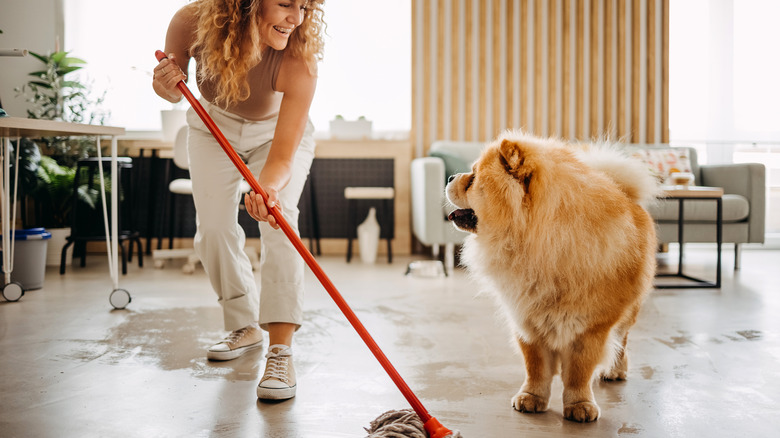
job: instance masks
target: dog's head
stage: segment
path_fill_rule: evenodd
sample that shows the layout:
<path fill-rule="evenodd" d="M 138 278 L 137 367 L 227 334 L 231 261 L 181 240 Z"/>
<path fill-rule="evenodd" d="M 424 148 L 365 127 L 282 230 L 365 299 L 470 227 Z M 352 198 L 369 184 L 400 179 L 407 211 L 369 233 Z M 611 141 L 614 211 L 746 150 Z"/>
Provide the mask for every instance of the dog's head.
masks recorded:
<path fill-rule="evenodd" d="M 446 188 L 447 198 L 457 209 L 450 213 L 449 218 L 459 229 L 474 233 L 485 231 L 486 226 L 516 223 L 523 220 L 537 188 L 536 182 L 542 160 L 548 159 L 537 151 L 544 145 L 536 144 L 540 140 L 520 135 L 504 135 L 487 147 L 472 167 L 472 172 L 453 175 Z"/>

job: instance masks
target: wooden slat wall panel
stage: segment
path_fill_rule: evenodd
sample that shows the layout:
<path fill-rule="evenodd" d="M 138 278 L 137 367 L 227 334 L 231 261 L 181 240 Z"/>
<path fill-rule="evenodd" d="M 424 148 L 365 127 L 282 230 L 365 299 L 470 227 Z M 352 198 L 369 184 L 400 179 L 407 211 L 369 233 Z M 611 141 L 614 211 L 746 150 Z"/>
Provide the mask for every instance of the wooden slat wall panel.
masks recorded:
<path fill-rule="evenodd" d="M 489 141 L 505 129 L 521 129 L 543 136 L 549 135 L 576 140 L 586 140 L 603 137 L 634 143 L 668 142 L 669 0 L 412 0 L 413 39 L 412 50 L 412 136 L 417 157 L 423 155 L 434 140 Z"/>

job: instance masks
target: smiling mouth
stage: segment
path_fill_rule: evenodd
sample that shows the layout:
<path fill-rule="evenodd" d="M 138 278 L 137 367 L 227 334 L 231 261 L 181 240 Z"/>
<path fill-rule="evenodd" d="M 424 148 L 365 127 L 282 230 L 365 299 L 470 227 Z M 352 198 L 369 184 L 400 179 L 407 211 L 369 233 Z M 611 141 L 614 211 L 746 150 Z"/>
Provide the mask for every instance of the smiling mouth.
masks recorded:
<path fill-rule="evenodd" d="M 294 29 L 290 28 L 285 28 L 277 26 L 273 26 L 273 27 L 276 31 L 285 35 L 289 35 L 292 31 Z"/>
<path fill-rule="evenodd" d="M 458 209 L 453 211 L 448 215 L 448 219 L 454 223 L 456 227 L 462 230 L 470 232 L 476 232 L 477 224 L 478 220 L 476 215 L 472 209 Z"/>

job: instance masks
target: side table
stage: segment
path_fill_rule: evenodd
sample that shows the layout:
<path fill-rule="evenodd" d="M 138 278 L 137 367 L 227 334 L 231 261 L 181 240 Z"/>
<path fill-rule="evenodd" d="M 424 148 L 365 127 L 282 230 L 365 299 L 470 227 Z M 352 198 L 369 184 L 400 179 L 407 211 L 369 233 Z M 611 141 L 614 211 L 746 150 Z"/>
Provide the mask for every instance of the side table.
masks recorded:
<path fill-rule="evenodd" d="M 671 284 L 664 283 L 654 285 L 658 289 L 685 288 L 721 288 L 721 258 L 722 236 L 722 205 L 723 189 L 718 187 L 692 186 L 664 186 L 662 198 L 677 200 L 679 205 L 678 216 L 678 232 L 679 252 L 677 272 L 656 274 L 656 277 L 662 278 L 671 277 L 689 280 L 689 283 Z M 716 278 L 714 282 L 704 280 L 684 274 L 684 205 L 686 200 L 711 200 L 716 202 L 716 235 L 717 249 Z"/>

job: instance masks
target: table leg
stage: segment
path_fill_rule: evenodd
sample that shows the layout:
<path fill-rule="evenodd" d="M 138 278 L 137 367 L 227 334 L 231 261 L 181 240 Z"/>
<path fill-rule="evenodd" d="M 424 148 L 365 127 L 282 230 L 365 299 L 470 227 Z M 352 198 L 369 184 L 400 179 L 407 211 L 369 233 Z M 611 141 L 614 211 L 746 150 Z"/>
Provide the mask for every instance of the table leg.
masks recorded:
<path fill-rule="evenodd" d="M 720 288 L 721 284 L 721 258 L 722 236 L 722 197 L 716 198 L 717 204 L 716 236 L 717 244 L 717 255 L 716 278 L 716 282 L 715 287 Z"/>

